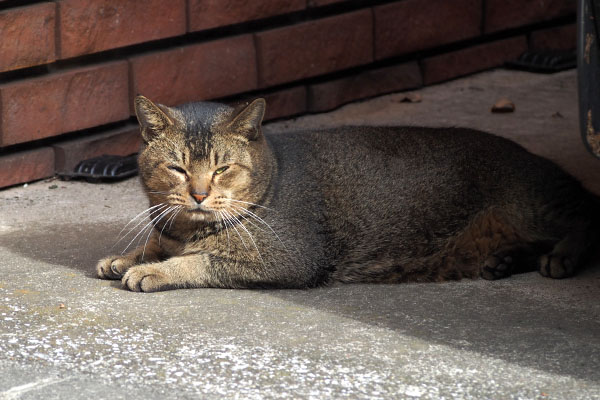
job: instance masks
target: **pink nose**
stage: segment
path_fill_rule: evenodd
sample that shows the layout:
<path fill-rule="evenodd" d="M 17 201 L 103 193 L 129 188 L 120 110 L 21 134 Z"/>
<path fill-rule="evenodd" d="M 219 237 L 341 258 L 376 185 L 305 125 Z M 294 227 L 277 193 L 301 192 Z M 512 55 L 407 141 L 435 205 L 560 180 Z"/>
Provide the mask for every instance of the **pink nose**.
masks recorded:
<path fill-rule="evenodd" d="M 199 204 L 203 201 L 208 197 L 208 194 L 204 192 L 205 193 L 191 193 L 192 196 L 196 201 Z"/>

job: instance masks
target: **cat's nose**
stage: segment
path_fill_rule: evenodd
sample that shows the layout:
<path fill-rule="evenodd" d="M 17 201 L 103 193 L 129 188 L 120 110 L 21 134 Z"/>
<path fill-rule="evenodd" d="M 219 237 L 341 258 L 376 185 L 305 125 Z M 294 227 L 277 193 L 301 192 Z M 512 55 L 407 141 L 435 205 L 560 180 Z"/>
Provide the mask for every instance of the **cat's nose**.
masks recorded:
<path fill-rule="evenodd" d="M 199 205 L 201 203 L 208 197 L 208 193 L 204 192 L 202 193 L 191 193 L 192 196 Z"/>

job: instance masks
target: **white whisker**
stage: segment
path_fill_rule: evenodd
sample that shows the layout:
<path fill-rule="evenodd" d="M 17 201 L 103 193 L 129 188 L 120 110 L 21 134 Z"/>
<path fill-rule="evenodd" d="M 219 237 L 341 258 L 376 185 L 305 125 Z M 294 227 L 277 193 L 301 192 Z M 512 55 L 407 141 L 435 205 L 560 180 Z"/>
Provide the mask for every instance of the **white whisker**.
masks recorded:
<path fill-rule="evenodd" d="M 276 212 L 276 210 L 254 203 L 245 201 L 237 200 L 229 198 L 227 198 L 227 200 L 235 202 L 237 202 L 254 206 L 272 211 Z"/>
<path fill-rule="evenodd" d="M 141 259 L 143 261 L 145 253 L 146 246 L 147 246 L 149 239 L 153 232 L 153 228 L 171 211 L 172 211 L 173 207 L 169 206 L 165 211 L 161 213 L 158 219 L 154 222 L 152 227 L 150 227 L 150 230 L 145 241 Z"/>
<path fill-rule="evenodd" d="M 174 207 L 171 211 L 171 215 L 165 222 L 160 232 L 158 240 L 158 244 L 160 245 L 160 243 L 163 232 L 169 223 L 169 222 L 173 223 L 172 222 L 180 210 L 183 206 L 179 205 Z"/>
<path fill-rule="evenodd" d="M 166 210 L 167 212 L 169 207 L 167 204 L 167 209 L 161 211 L 160 214 L 155 217 L 143 227 L 137 235 L 131 240 L 127 246 L 122 252 L 121 254 L 124 254 L 131 245 L 135 239 L 139 237 L 141 234 L 145 232 L 147 228 L 151 226 L 155 220 L 161 216 L 165 211 Z M 139 240 L 138 243 L 139 245 Z"/>
<path fill-rule="evenodd" d="M 233 222 L 229 221 L 231 225 L 239 236 L 242 243 L 246 249 L 247 250 L 249 250 L 239 231 Z M 225 209 L 221 211 L 228 217 L 228 219 L 236 220 L 239 224 L 241 222 L 234 216 L 226 210 Z"/>
<path fill-rule="evenodd" d="M 238 205 L 231 205 L 231 206 L 236 208 L 237 209 L 241 209 L 257 221 L 265 225 L 275 236 L 284 248 L 287 250 L 287 249 L 285 245 L 282 241 L 279 236 L 269 224 L 260 217 L 253 212 L 249 210 L 248 209 Z"/>
<path fill-rule="evenodd" d="M 239 211 L 240 209 L 234 206 L 235 205 L 230 205 L 236 212 L 237 215 L 242 218 L 254 227 L 263 232 L 267 232 L 266 230 L 255 223 L 250 219 L 248 218 Z"/>
<path fill-rule="evenodd" d="M 219 217 L 216 210 L 211 210 L 212 215 L 215 220 L 215 229 L 216 235 L 215 233 L 216 243 L 217 248 L 219 248 L 219 239 L 218 230 L 216 226 L 217 223 L 219 219 Z"/>
<path fill-rule="evenodd" d="M 173 219 L 172 217 L 170 224 L 169 222 L 169 226 L 167 229 L 167 231 L 171 231 L 171 229 L 176 218 L 185 208 L 185 206 L 181 205 L 180 204 L 179 208 L 174 215 Z"/>
<path fill-rule="evenodd" d="M 220 211 L 218 211 L 218 212 L 225 227 L 225 231 L 227 236 L 229 253 L 231 252 L 230 241 L 229 235 L 228 228 L 226 221 L 222 212 Z"/>
<path fill-rule="evenodd" d="M 121 237 L 122 232 L 131 224 L 137 219 L 143 216 L 146 217 L 144 214 L 147 213 L 151 213 L 152 210 L 158 207 L 166 205 L 164 203 L 160 203 L 158 204 L 153 206 L 143 211 L 130 220 L 121 230 L 117 236 L 119 236 L 118 237 L 117 241 L 113 244 L 112 248 L 113 248 L 126 237 L 138 226 L 142 223 L 143 223 L 144 219 L 142 219 L 132 228 L 126 234 Z"/>
<path fill-rule="evenodd" d="M 240 222 L 240 227 L 246 232 L 253 244 L 255 248 L 262 263 L 264 264 L 264 261 L 256 244 L 251 233 L 250 232 L 244 225 L 244 224 Z M 238 217 L 242 215 L 240 214 L 234 210 L 233 211 L 237 213 Z"/>
<path fill-rule="evenodd" d="M 166 211 L 167 213 L 170 207 L 167 203 L 166 208 L 161 208 L 154 211 L 150 214 L 152 217 L 152 213 L 158 213 L 157 217 L 151 218 L 151 223 L 154 224 L 157 222 L 158 218 L 162 216 Z M 143 236 L 148 232 L 152 232 L 153 225 L 148 224 L 141 230 L 144 232 L 139 238 L 136 244 L 136 247 L 140 246 L 141 241 L 143 240 Z"/>

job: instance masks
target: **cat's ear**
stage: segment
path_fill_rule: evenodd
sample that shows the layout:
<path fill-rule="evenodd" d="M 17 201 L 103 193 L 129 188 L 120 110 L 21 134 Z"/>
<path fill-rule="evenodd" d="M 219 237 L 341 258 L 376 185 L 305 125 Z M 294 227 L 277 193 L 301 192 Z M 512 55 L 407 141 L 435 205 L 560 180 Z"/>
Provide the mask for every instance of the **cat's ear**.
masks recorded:
<path fill-rule="evenodd" d="M 166 107 L 155 104 L 144 96 L 138 95 L 135 99 L 135 112 L 141 128 L 141 133 L 145 142 L 149 142 L 158 136 L 169 126 L 173 125 L 173 120 L 166 114 Z"/>
<path fill-rule="evenodd" d="M 251 141 L 258 139 L 261 133 L 261 125 L 264 117 L 266 106 L 266 101 L 262 98 L 258 98 L 253 101 L 242 109 L 232 120 L 229 124 L 229 128 L 236 134 L 238 134 Z"/>

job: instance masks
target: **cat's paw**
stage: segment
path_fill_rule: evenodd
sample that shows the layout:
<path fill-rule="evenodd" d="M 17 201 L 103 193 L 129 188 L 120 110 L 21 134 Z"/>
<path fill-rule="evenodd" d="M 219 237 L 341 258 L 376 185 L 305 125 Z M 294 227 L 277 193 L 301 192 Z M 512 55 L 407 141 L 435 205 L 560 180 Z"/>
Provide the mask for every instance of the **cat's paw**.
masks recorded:
<path fill-rule="evenodd" d="M 480 275 L 483 279 L 494 280 L 508 277 L 512 275 L 514 267 L 514 258 L 508 254 L 496 253 L 497 254 L 490 255 L 484 262 L 481 268 Z"/>
<path fill-rule="evenodd" d="M 572 276 L 575 271 L 575 262 L 568 256 L 557 254 L 547 254 L 539 257 L 539 271 L 542 276 L 558 279 L 566 278 Z"/>
<path fill-rule="evenodd" d="M 121 279 L 128 269 L 135 265 L 134 261 L 130 257 L 116 256 L 105 258 L 99 261 L 96 267 L 97 276 L 102 279 Z"/>
<path fill-rule="evenodd" d="M 169 278 L 162 272 L 161 272 L 159 267 L 151 264 L 143 264 L 134 267 L 128 270 L 123 277 L 122 280 L 123 286 L 132 291 L 139 292 L 153 292 L 167 289 L 169 286 Z"/>

